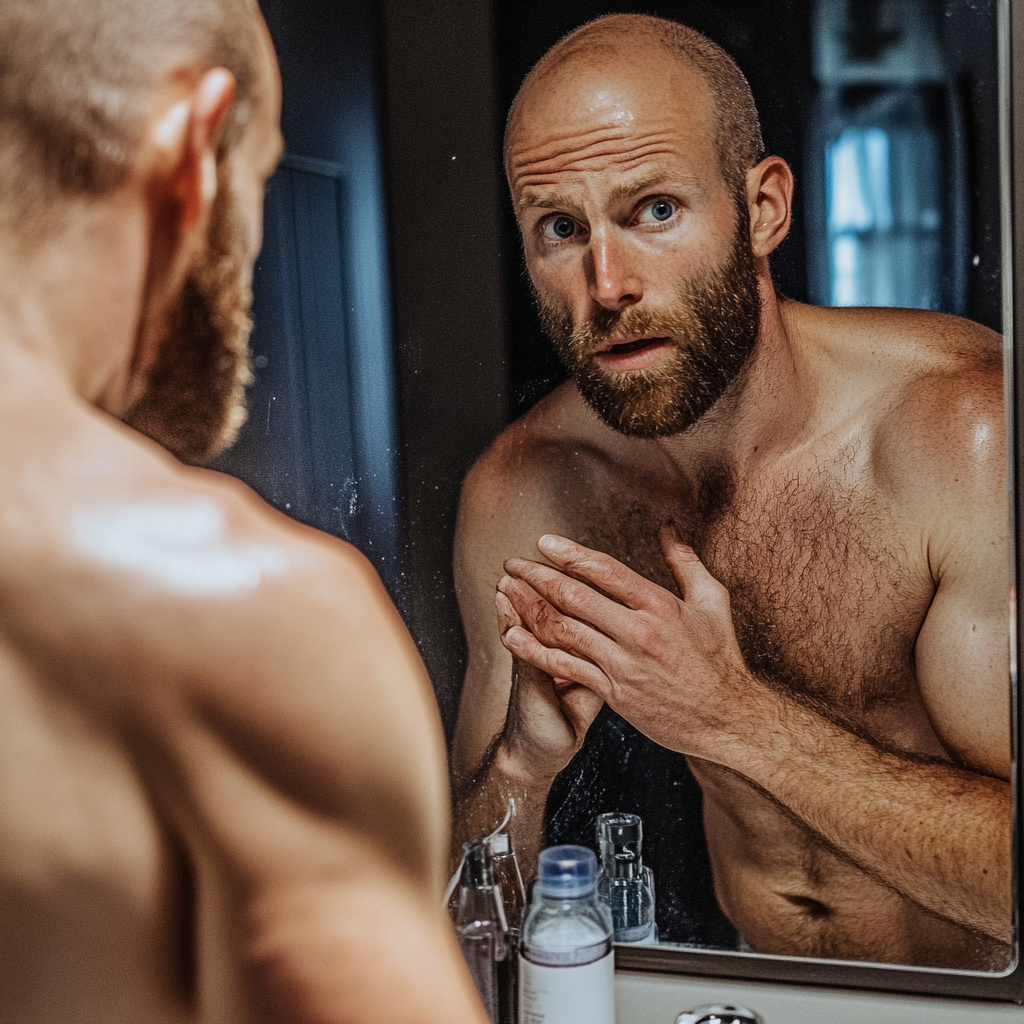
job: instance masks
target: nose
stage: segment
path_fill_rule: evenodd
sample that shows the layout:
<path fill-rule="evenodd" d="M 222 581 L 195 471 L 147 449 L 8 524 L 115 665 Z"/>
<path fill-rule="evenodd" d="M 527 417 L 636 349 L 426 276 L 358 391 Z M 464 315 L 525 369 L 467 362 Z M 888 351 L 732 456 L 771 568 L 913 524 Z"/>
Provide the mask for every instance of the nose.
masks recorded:
<path fill-rule="evenodd" d="M 617 239 L 612 232 L 595 232 L 592 236 L 589 250 L 588 285 L 591 298 L 605 308 L 618 311 L 640 302 L 643 295 L 643 283 L 632 262 L 625 240 Z"/>

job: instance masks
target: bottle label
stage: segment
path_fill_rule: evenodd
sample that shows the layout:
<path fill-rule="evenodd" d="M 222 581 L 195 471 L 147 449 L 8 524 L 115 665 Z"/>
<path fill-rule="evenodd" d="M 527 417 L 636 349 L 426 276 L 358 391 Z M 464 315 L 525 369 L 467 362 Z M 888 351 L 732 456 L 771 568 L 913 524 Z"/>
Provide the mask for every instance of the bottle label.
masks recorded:
<path fill-rule="evenodd" d="M 612 939 L 610 937 L 597 943 L 590 945 L 561 950 L 548 950 L 529 947 L 524 947 L 522 955 L 534 964 L 552 967 L 573 967 L 589 964 L 609 954 L 612 948 Z"/>
<path fill-rule="evenodd" d="M 533 962 L 524 956 L 520 961 L 520 1024 L 615 1024 L 614 975 L 614 954 L 610 951 L 600 958 L 580 966 L 547 966 Z M 530 956 L 536 957 L 536 951 L 531 951 Z"/>

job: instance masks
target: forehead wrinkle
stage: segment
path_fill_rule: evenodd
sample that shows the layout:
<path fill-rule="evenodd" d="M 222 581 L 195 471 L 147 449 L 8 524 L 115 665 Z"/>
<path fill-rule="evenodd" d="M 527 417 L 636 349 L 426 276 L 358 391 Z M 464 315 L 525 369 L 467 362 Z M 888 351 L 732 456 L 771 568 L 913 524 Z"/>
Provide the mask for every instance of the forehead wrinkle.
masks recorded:
<path fill-rule="evenodd" d="M 567 134 L 565 131 L 550 132 L 542 140 L 531 145 L 513 144 L 510 148 L 511 156 L 529 159 L 543 157 L 546 149 L 555 153 L 559 152 L 565 143 Z M 628 126 L 620 124 L 599 126 L 582 132 L 570 133 L 580 145 L 589 145 L 602 140 L 628 140 L 630 133 Z M 530 156 L 535 150 L 539 151 L 536 157 Z"/>
<path fill-rule="evenodd" d="M 513 169 L 513 178 L 517 186 L 523 187 L 527 184 L 539 184 L 543 181 L 533 179 L 550 179 L 553 183 L 561 175 L 568 173 L 598 172 L 610 166 L 618 169 L 623 172 L 629 171 L 660 157 L 674 157 L 678 152 L 675 147 L 655 144 L 644 147 L 635 148 L 628 152 L 616 154 L 600 153 L 577 158 L 573 163 L 566 163 L 560 160 L 549 160 L 530 166 Z"/>
<path fill-rule="evenodd" d="M 612 187 L 603 200 L 610 205 L 616 205 L 624 200 L 632 199 L 643 193 L 653 192 L 663 188 L 683 187 L 690 191 L 706 192 L 706 190 L 699 180 L 691 175 L 665 170 L 659 170 L 635 180 L 622 182 Z M 516 205 L 521 210 L 529 208 L 571 210 L 581 205 L 576 197 L 566 192 L 542 193 L 526 185 Z"/>
<path fill-rule="evenodd" d="M 559 132 L 534 145 L 513 147 L 510 154 L 512 163 L 543 164 L 563 159 L 589 160 L 597 157 L 627 154 L 632 150 L 648 148 L 654 146 L 671 147 L 676 133 L 669 128 L 665 128 L 639 132 L 617 127 L 613 129 L 604 128 L 582 133 Z"/>
<path fill-rule="evenodd" d="M 568 173 L 583 173 L 600 171 L 611 167 L 625 173 L 663 157 L 671 158 L 679 155 L 678 148 L 666 133 L 659 138 L 649 138 L 646 143 L 614 148 L 598 147 L 579 153 L 570 150 L 561 155 L 532 162 L 513 161 L 511 176 L 514 190 L 519 191 L 528 187 L 549 184 L 557 184 L 560 177 Z M 670 173 L 662 171 L 656 173 L 667 178 Z"/>

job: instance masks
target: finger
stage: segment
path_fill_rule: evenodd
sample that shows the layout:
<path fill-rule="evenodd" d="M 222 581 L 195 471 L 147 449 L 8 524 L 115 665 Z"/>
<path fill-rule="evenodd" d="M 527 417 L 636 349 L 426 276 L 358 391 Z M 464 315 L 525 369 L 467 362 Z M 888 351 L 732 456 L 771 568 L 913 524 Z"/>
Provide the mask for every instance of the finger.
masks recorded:
<path fill-rule="evenodd" d="M 526 581 L 505 575 L 499 583 L 499 589 L 510 601 L 525 627 L 546 647 L 560 649 L 600 665 L 610 664 L 614 660 L 617 648 L 615 641 L 599 629 L 571 615 L 564 614 Z M 621 607 L 604 599 L 600 600 L 622 613 Z M 578 587 L 583 586 L 563 577 L 566 582 Z"/>
<path fill-rule="evenodd" d="M 550 676 L 580 684 L 599 693 L 608 688 L 607 678 L 599 668 L 586 660 L 559 649 L 548 648 L 534 637 L 530 631 L 521 626 L 512 626 L 501 638 L 503 644 L 514 656 Z"/>
<path fill-rule="evenodd" d="M 629 617 L 632 611 L 620 603 L 600 593 L 588 584 L 575 579 L 556 568 L 544 564 L 522 559 L 509 559 L 506 565 L 507 575 L 505 579 L 517 579 L 528 585 L 531 589 L 563 614 L 588 624 L 609 636 L 620 638 L 629 631 Z"/>
<path fill-rule="evenodd" d="M 573 577 L 595 585 L 611 597 L 628 607 L 636 609 L 645 606 L 645 597 L 649 595 L 650 581 L 607 554 L 586 547 L 563 537 L 548 534 L 541 537 L 538 542 L 538 548 L 551 563 Z"/>
<path fill-rule="evenodd" d="M 495 604 L 498 620 L 499 632 L 504 633 L 511 625 L 522 625 L 521 620 L 514 607 L 505 595 L 499 591 L 495 592 Z"/>
<path fill-rule="evenodd" d="M 684 601 L 699 604 L 709 600 L 719 600 L 725 588 L 708 571 L 691 546 L 681 540 L 673 524 L 667 524 L 660 529 L 660 540 L 664 559 L 676 581 Z"/>

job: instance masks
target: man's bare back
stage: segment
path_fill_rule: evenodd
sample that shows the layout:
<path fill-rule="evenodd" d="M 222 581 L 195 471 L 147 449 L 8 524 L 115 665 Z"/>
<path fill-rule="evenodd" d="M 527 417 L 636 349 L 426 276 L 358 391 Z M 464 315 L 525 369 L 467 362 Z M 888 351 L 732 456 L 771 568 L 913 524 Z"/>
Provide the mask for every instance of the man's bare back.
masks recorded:
<path fill-rule="evenodd" d="M 826 414 L 818 409 L 796 443 L 735 475 L 695 436 L 689 452 L 680 444 L 671 460 L 652 442 L 629 439 L 607 428 L 585 405 L 571 382 L 558 390 L 502 436 L 467 481 L 462 519 L 466 546 L 485 544 L 490 560 L 481 583 L 496 584 L 504 558 L 536 557 L 535 538 L 554 531 L 607 554 L 674 593 L 678 590 L 657 542 L 660 526 L 670 521 L 730 594 L 738 639 L 747 664 L 761 680 L 886 749 L 1005 777 L 1009 765 L 1007 695 L 1003 406 L 1000 339 L 973 324 L 927 313 L 825 310 L 785 302 L 780 309 L 789 334 L 804 340 L 804 370 L 820 376 L 808 389 L 831 397 Z M 720 904 L 753 948 L 806 955 L 995 969 L 1009 962 L 1005 944 L 927 910 L 858 866 L 740 774 L 694 756 L 689 763 L 703 790 L 705 825 Z M 988 590 L 971 625 L 994 669 L 992 678 L 964 682 L 976 686 L 975 723 L 992 745 L 955 740 L 932 704 L 927 708 L 914 672 L 921 630 L 936 593 L 939 550 L 965 527 L 978 532 L 970 542 L 982 550 Z M 504 720 L 504 709 L 456 737 L 463 764 L 473 765 Z M 502 705 L 471 672 L 466 706 Z M 460 560 L 466 577 L 481 555 L 463 548 Z M 962 521 L 943 532 L 941 524 L 954 515 Z M 512 677 L 507 664 L 488 678 Z M 977 664 L 977 649 L 961 656 Z M 988 439 L 979 460 L 978 438 Z M 494 528 L 500 507 L 504 528 Z"/>
<path fill-rule="evenodd" d="M 432 696 L 414 648 L 369 565 L 353 550 L 275 515 L 241 485 L 176 463 L 158 449 L 84 410 L 68 408 L 43 389 L 4 390 L 0 450 L 5 522 L 0 559 L 4 633 L 0 648 L 0 686 L 5 710 L 0 748 L 0 887 L 3 901 L 0 1020 L 285 1020 L 361 1011 L 350 990 L 360 972 L 382 971 L 393 989 L 417 973 L 399 946 L 447 941 L 424 894 L 437 891 L 444 834 L 444 784 Z M 333 983 L 316 1005 L 300 1006 L 300 997 L 334 946 Z"/>

